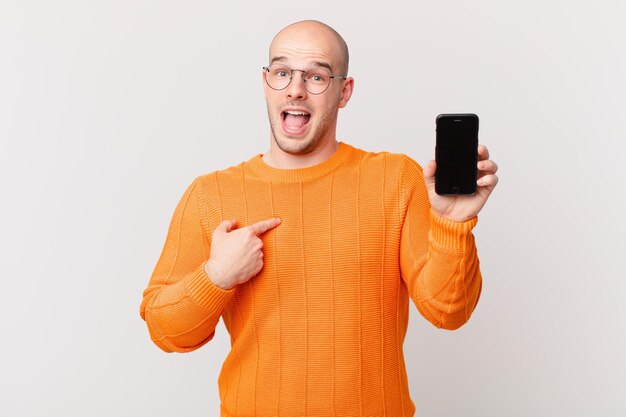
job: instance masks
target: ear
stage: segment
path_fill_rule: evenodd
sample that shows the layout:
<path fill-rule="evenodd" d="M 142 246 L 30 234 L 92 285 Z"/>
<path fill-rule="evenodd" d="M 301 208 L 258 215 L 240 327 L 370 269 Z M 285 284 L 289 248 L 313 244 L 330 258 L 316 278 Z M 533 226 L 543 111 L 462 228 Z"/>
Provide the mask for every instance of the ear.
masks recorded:
<path fill-rule="evenodd" d="M 260 76 L 261 75 L 262 84 L 264 92 L 264 97 L 267 98 L 267 89 L 268 87 L 266 82 L 265 81 L 265 74 L 266 70 L 262 68 Z"/>
<path fill-rule="evenodd" d="M 347 104 L 351 97 L 353 91 L 354 85 L 354 80 L 352 77 L 348 77 L 343 83 L 341 95 L 339 99 L 339 103 L 338 108 L 344 108 Z"/>

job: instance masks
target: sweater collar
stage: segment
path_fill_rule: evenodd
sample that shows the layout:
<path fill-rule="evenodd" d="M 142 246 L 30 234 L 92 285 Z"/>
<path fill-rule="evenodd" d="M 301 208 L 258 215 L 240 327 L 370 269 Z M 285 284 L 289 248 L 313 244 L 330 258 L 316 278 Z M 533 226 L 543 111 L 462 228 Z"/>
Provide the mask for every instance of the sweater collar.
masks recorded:
<path fill-rule="evenodd" d="M 355 148 L 343 142 L 339 141 L 337 150 L 328 158 L 324 161 L 315 165 L 306 168 L 288 169 L 274 168 L 265 163 L 262 159 L 263 154 L 259 153 L 246 162 L 246 166 L 255 174 L 261 178 L 277 182 L 294 183 L 311 181 L 322 177 L 346 163 L 354 153 Z"/>

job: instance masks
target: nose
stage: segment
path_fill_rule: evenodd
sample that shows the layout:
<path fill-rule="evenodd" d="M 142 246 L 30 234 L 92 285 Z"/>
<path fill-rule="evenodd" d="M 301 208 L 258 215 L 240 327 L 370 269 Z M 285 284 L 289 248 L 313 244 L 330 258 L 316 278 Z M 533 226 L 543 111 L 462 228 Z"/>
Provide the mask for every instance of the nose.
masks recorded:
<path fill-rule="evenodd" d="M 303 99 L 306 97 L 307 93 L 305 86 L 304 75 L 304 71 L 300 70 L 292 70 L 291 79 L 289 84 L 286 90 L 287 94 L 290 99 Z"/>

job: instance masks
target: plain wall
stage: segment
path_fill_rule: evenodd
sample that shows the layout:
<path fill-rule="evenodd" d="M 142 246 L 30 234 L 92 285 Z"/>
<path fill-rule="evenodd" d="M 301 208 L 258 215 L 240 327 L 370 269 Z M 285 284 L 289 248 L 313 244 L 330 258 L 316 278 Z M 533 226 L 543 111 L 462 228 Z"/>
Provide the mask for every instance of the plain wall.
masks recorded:
<path fill-rule="evenodd" d="M 237 164 L 269 149 L 269 129 L 262 87 L 261 67 L 267 64 L 267 49 L 274 34 L 289 23 L 308 18 L 320 19 L 337 29 L 349 43 L 355 90 L 349 105 L 339 113 L 338 139 L 367 150 L 405 153 L 424 165 L 434 154 L 434 120 L 438 113 L 473 112 L 480 116 L 480 138 L 500 167 L 498 186 L 479 217 L 475 233 L 484 281 L 480 303 L 468 324 L 454 332 L 436 329 L 420 316 L 413 303 L 405 348 L 410 388 L 419 416 L 625 416 L 624 394 L 626 387 L 625 277 L 624 273 L 626 109 L 625 2 L 615 1 L 575 2 L 557 1 L 387 1 L 375 8 L 356 1 L 214 3 L 209 1 L 1 1 L 0 6 L 0 254 L 0 414 L 7 416 L 218 416 L 219 410 L 217 378 L 230 343 L 221 321 L 213 341 L 191 354 L 166 354 L 153 345 L 138 311 L 142 296 L 163 245 L 173 211 L 185 188 L 196 176 Z"/>

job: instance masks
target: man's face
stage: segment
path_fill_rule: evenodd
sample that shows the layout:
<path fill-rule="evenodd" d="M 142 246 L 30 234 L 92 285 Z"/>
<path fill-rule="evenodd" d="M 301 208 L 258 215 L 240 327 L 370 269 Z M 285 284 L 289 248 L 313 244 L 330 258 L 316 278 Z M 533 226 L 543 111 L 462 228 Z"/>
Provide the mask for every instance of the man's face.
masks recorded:
<path fill-rule="evenodd" d="M 343 79 L 331 79 L 327 90 L 321 94 L 314 95 L 306 90 L 302 71 L 293 71 L 291 81 L 287 87 L 281 90 L 274 90 L 267 85 L 264 72 L 264 87 L 272 138 L 282 151 L 292 154 L 306 154 L 317 148 L 321 141 L 334 139 L 338 108 L 344 107 L 347 101 L 343 92 L 345 83 Z M 338 73 L 341 69 L 341 57 L 335 40 L 330 33 L 320 29 L 296 27 L 286 29 L 275 38 L 270 49 L 270 63 L 281 63 L 293 69 L 307 70 L 317 67 L 324 66 L 333 75 L 346 75 Z"/>

